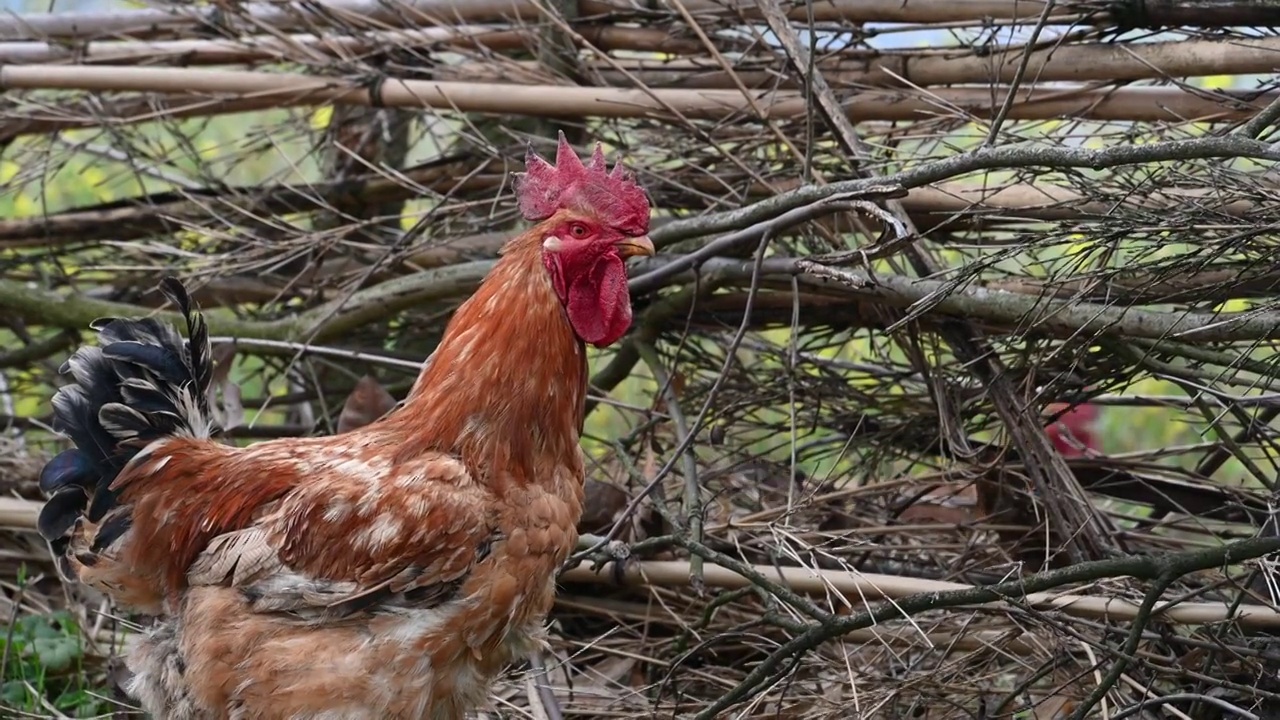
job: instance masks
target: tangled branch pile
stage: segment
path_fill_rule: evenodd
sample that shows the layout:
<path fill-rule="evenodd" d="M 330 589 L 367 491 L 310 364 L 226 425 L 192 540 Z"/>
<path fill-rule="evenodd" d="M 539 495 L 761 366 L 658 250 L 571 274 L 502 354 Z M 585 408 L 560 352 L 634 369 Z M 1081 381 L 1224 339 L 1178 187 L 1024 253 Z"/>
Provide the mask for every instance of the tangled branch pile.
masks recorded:
<path fill-rule="evenodd" d="M 63 601 L 31 526 L 31 462 L 56 446 L 44 429 L 59 366 L 96 316 L 146 314 L 162 307 L 158 278 L 179 274 L 206 308 L 218 347 L 223 398 L 240 439 L 328 433 L 370 421 L 404 395 L 455 306 L 475 287 L 518 222 L 508 180 L 529 144 L 547 154 L 561 129 L 581 151 L 597 140 L 624 157 L 654 198 L 656 257 L 632 269 L 637 322 L 621 347 L 592 356 L 594 394 L 586 434 L 592 474 L 582 532 L 633 545 L 625 566 L 595 568 L 590 554 L 566 573 L 554 620 L 555 654 L 517 670 L 494 700 L 491 717 L 648 715 L 839 717 L 1083 717 L 1260 715 L 1279 698 L 1280 619 L 1263 556 L 1280 548 L 1269 513 L 1275 480 L 1280 278 L 1274 229 L 1280 218 L 1270 138 L 1280 105 L 1273 73 L 1280 38 L 1256 29 L 1280 22 L 1274 3 L 1192 0 L 828 0 L 812 3 L 712 0 L 326 0 L 318 2 L 174 4 L 0 18 L 0 209 L 3 412 L 15 434 L 0 522 L 10 527 L 9 615 L 45 613 Z M 100 662 L 127 625 L 78 589 L 70 592 L 88 647 L 83 683 L 105 687 Z"/>

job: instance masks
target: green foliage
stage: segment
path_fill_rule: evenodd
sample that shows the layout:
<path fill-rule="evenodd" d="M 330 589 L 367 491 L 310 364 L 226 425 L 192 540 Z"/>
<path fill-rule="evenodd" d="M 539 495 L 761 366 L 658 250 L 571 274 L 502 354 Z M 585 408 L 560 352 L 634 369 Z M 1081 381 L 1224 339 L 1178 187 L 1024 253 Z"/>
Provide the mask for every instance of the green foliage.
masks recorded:
<path fill-rule="evenodd" d="M 279 182 L 315 182 L 319 174 L 308 137 L 283 137 L 276 129 L 290 117 L 293 110 L 270 110 L 185 120 L 144 123 L 130 129 L 127 146 L 118 146 L 118 138 L 103 129 L 66 130 L 54 139 L 42 136 L 19 137 L 5 152 L 5 159 L 0 161 L 0 214 L 7 218 L 23 218 L 179 188 L 175 181 L 203 184 L 252 184 L 270 179 Z M 113 148 L 128 161 L 104 154 Z"/>
<path fill-rule="evenodd" d="M 3 674 L 0 678 L 0 708 L 13 712 L 28 713 L 38 717 L 48 715 L 51 710 L 73 717 L 92 717 L 108 712 L 110 704 L 104 691 L 92 683 L 85 667 L 86 660 L 80 626 L 71 613 L 59 610 L 46 615 L 29 614 L 18 617 L 11 622 L 4 637 L 0 638 L 0 653 L 4 657 Z"/>

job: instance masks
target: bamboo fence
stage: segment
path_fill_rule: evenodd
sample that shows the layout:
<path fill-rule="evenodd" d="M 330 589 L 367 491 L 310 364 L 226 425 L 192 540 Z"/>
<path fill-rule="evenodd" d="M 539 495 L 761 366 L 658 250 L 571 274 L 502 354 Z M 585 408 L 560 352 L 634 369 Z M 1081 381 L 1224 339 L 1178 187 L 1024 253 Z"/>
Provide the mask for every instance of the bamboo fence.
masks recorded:
<path fill-rule="evenodd" d="M 139 619 L 118 616 L 85 588 L 59 586 L 34 527 L 39 464 L 61 446 L 46 427 L 58 368 L 98 316 L 172 314 L 154 288 L 162 275 L 183 276 L 206 311 L 219 355 L 220 400 L 233 441 L 335 433 L 373 420 L 404 396 L 452 312 L 485 275 L 503 241 L 519 228 L 509 181 L 529 145 L 546 153 L 561 129 L 582 152 L 598 140 L 627 161 L 653 198 L 656 256 L 631 268 L 636 324 L 620 346 L 594 355 L 585 448 L 590 463 L 581 552 L 563 572 L 548 651 L 504 676 L 485 718 L 652 717 L 1201 718 L 1274 716 L 1280 695 L 1274 556 L 1280 269 L 1276 261 L 1280 99 L 1280 3 L 1259 0 L 284 0 L 200 5 L 161 1 L 87 11 L 0 15 L 0 159 L 0 484 L 0 593 L 14 622 L 65 607 L 81 620 L 84 667 L 53 672 L 38 699 L 6 710 L 55 717 L 68 687 L 110 692 L 120 683 L 111 661 Z M 1090 427 L 1071 425 L 1070 405 L 1098 411 Z M 126 712 L 130 701 L 117 692 L 99 711 Z"/>

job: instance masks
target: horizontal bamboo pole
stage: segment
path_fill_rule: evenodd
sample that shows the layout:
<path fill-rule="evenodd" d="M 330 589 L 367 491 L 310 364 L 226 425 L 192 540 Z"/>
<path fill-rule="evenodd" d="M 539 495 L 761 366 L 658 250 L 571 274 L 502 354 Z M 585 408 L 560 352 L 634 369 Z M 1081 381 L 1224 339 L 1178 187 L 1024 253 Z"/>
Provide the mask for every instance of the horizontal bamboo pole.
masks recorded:
<path fill-rule="evenodd" d="M 317 0 L 306 3 L 244 3 L 235 14 L 214 15 L 222 7 L 179 7 L 130 10 L 24 14 L 0 18 L 0 40 L 80 39 L 111 36 L 152 37 L 181 30 L 208 26 L 219 20 L 222 24 L 241 25 L 256 33 L 266 26 L 279 30 L 292 30 L 317 25 L 333 26 L 335 18 L 347 25 L 393 27 L 418 26 L 447 23 L 472 23 L 539 19 L 542 15 L 535 0 Z M 1046 0 L 823 0 L 811 3 L 815 22 L 884 22 L 919 23 L 995 22 L 1014 19 L 1035 23 L 1043 11 Z M 698 17 L 760 18 L 755 0 L 681 0 L 682 7 Z M 603 15 L 632 14 L 634 4 L 624 1 L 578 0 L 580 18 Z M 1050 17 L 1058 22 L 1072 22 L 1081 17 L 1073 2 L 1058 2 Z M 653 10 L 676 12 L 673 0 L 656 0 L 643 5 L 650 15 Z M 792 20 L 807 21 L 809 10 L 802 4 L 794 4 L 787 11 Z"/>
<path fill-rule="evenodd" d="M 1117 201 L 1113 198 L 1095 199 L 1070 188 L 1046 184 L 1019 183 L 993 186 L 967 181 L 948 181 L 925 187 L 911 188 L 900 201 L 920 223 L 932 225 L 959 214 L 994 217 L 1004 220 L 1086 220 L 1113 217 L 1117 211 Z M 1130 193 L 1124 197 L 1126 209 L 1156 212 L 1193 206 L 1233 217 L 1243 218 L 1259 210 L 1259 203 L 1229 195 L 1214 188 L 1153 187 L 1142 193 Z M 758 182 L 742 183 L 740 177 L 722 175 L 714 179 L 695 177 L 681 179 L 681 185 L 710 194 L 730 186 L 751 200 L 758 200 L 801 188 L 805 183 L 800 179 L 771 179 L 768 186 Z M 1263 187 L 1274 188 L 1276 184 L 1262 175 L 1257 180 Z M 0 222 L 0 241 L 6 238 L 5 223 Z"/>
<path fill-rule="evenodd" d="M 1115 216 L 1117 203 L 1113 200 L 1096 200 L 1069 188 L 1043 184 L 1022 183 L 993 187 L 976 186 L 970 183 L 944 183 L 936 186 L 912 189 L 903 203 L 922 215 L 933 215 L 929 222 L 938 222 L 941 218 L 955 213 L 974 213 L 1010 219 L 1044 220 L 1099 219 Z M 1214 212 L 1241 218 L 1259 210 L 1259 204 L 1250 200 L 1228 199 L 1217 190 L 1201 188 L 1153 188 L 1151 194 L 1139 196 L 1135 194 L 1126 198 L 1128 208 L 1152 211 L 1169 210 L 1196 205 L 1213 208 Z"/>
<path fill-rule="evenodd" d="M 867 573 L 852 573 L 822 569 L 752 565 L 754 571 L 797 592 L 820 597 L 828 597 L 833 591 L 843 596 L 856 612 L 866 609 L 871 601 L 896 600 L 922 593 L 936 593 L 971 589 L 972 586 L 950 582 Z M 1162 621 L 1181 625 L 1203 625 L 1231 620 L 1251 629 L 1280 629 L 1280 612 L 1257 605 L 1230 606 L 1224 603 L 1180 603 L 1155 613 Z M 1138 603 L 1121 599 L 1053 592 L 1028 594 L 1021 604 L 1040 610 L 1052 610 L 1076 617 L 1130 621 L 1139 616 Z M 623 581 L 629 584 L 674 587 L 687 587 L 691 575 L 690 563 L 683 561 L 645 561 L 627 564 Z M 707 586 L 734 589 L 752 586 L 748 578 L 724 567 L 708 563 L 704 567 L 703 580 Z M 610 583 L 614 582 L 614 563 L 607 563 L 596 572 L 586 563 L 562 573 L 561 580 L 575 582 Z M 990 603 L 973 607 L 1001 608 L 1004 603 Z"/>
<path fill-rule="evenodd" d="M 536 33 L 533 27 L 481 25 L 459 25 L 410 30 L 384 30 L 351 34 L 254 35 L 240 39 L 118 40 L 89 41 L 75 46 L 55 41 L 0 41 L 0 64 L 82 63 L 153 64 L 168 61 L 185 67 L 280 60 L 321 62 L 379 50 L 438 46 L 457 47 L 482 47 L 492 50 L 513 50 L 536 47 Z M 692 53 L 704 51 L 704 46 L 695 41 L 677 38 L 660 29 L 608 26 L 592 26 L 578 31 L 586 41 L 603 50 L 625 50 L 671 53 Z"/>
<path fill-rule="evenodd" d="M 671 121 L 683 118 L 730 122 L 734 120 L 797 120 L 809 116 L 804 95 L 798 91 L 762 92 L 749 102 L 735 90 L 638 89 L 389 79 L 379 85 L 375 98 L 366 81 L 283 73 L 198 69 L 105 66 L 11 65 L 0 67 L 0 89 L 54 89 L 102 92 L 150 92 L 188 96 L 201 93 L 246 100 L 255 108 L 270 100 L 270 106 L 283 107 L 338 103 L 552 117 L 652 118 Z M 1177 89 L 1150 87 L 1093 90 L 1065 87 L 1027 90 L 1007 115 L 1011 119 L 1076 118 L 1125 121 L 1236 120 L 1247 118 L 1267 104 L 1275 94 L 1245 98 L 1242 94 L 1218 93 L 1232 102 L 1221 102 Z M 919 120 L 934 116 L 988 118 L 1002 100 L 1002 94 L 988 87 L 947 89 L 926 93 L 903 90 L 870 90 L 848 98 L 844 108 L 853 121 L 890 121 Z M 98 125 L 97 119 L 85 119 L 84 126 Z"/>
<path fill-rule="evenodd" d="M 1101 43 L 1055 45 L 1031 52 L 1023 75 L 1031 86 L 1046 82 L 1113 82 L 1218 75 L 1270 74 L 1280 65 L 1280 37 L 1239 38 L 1228 41 L 1192 40 L 1156 43 L 1105 44 Z M 870 86 L 900 87 L 904 84 L 919 87 L 1013 82 L 1025 57 L 1023 48 L 980 54 L 969 49 L 882 52 L 852 51 L 823 58 L 816 63 L 825 80 L 833 86 L 854 89 Z M 632 59 L 587 60 L 582 63 L 585 72 L 602 84 L 616 87 L 633 85 L 638 81 L 650 87 L 675 87 L 705 89 L 735 89 L 741 84 L 749 88 L 798 89 L 802 82 L 788 67 L 786 59 L 751 55 L 727 72 L 715 59 L 703 57 L 672 60 Z M 470 62 L 439 67 L 435 76 L 439 80 L 464 79 L 486 83 L 526 79 L 545 83 L 551 76 L 534 61 L 506 61 L 498 62 Z"/>

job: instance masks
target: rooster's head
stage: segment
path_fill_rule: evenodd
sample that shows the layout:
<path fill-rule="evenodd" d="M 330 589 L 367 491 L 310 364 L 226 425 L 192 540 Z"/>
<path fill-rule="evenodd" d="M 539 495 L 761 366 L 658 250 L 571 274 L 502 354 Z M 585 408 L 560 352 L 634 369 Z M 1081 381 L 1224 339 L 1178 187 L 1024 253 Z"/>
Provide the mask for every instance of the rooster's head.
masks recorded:
<path fill-rule="evenodd" d="M 581 340 L 602 348 L 614 342 L 627 332 L 632 319 L 624 259 L 631 256 L 653 256 L 655 249 L 648 237 L 650 206 L 647 196 L 620 161 L 609 171 L 601 148 L 598 143 L 589 162 L 584 164 L 561 132 L 554 166 L 531 149 L 526 156 L 526 170 L 515 178 L 520 209 L 526 220 L 539 223 L 535 230 L 541 243 L 542 259 L 576 334 Z"/>

